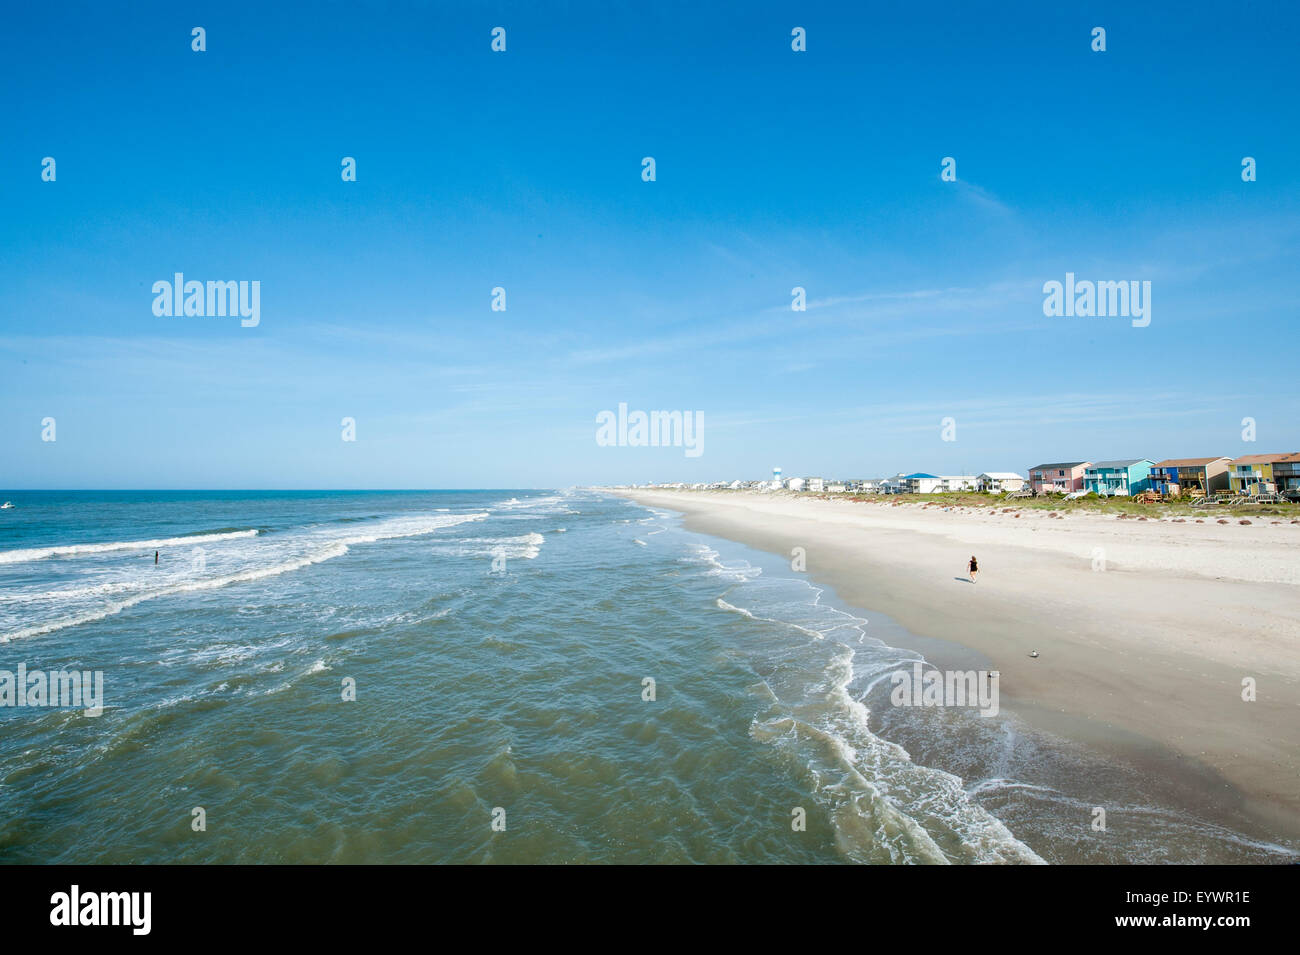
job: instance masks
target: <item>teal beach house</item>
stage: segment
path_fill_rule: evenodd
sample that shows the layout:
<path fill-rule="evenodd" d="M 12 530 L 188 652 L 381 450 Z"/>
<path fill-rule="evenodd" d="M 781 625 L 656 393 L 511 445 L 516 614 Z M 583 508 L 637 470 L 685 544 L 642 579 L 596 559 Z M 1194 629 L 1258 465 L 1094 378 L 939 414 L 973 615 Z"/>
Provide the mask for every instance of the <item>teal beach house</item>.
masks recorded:
<path fill-rule="evenodd" d="M 1084 475 L 1084 490 L 1103 496 L 1126 496 L 1143 492 L 1150 488 L 1150 472 L 1155 463 L 1148 459 L 1127 459 L 1091 463 L 1087 468 Z"/>

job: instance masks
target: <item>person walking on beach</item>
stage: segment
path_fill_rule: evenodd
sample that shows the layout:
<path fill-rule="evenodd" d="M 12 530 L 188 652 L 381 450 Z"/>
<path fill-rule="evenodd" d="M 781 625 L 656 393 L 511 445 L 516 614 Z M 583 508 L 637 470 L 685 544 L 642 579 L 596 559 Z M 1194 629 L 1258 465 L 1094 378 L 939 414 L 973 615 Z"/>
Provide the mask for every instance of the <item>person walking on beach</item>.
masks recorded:
<path fill-rule="evenodd" d="M 976 557 L 973 554 L 970 559 L 968 568 L 970 581 L 974 584 L 976 581 L 976 577 L 978 570 L 978 565 Z"/>

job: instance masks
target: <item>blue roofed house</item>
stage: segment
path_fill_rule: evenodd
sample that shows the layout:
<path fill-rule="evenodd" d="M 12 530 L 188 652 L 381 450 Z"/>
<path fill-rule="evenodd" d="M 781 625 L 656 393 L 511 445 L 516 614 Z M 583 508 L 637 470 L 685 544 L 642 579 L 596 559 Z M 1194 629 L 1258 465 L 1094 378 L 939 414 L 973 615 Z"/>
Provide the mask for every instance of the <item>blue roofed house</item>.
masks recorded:
<path fill-rule="evenodd" d="M 1150 472 L 1156 463 L 1148 459 L 1126 459 L 1091 463 L 1086 469 L 1084 475 L 1084 490 L 1103 496 L 1127 496 L 1140 493 L 1150 489 Z"/>

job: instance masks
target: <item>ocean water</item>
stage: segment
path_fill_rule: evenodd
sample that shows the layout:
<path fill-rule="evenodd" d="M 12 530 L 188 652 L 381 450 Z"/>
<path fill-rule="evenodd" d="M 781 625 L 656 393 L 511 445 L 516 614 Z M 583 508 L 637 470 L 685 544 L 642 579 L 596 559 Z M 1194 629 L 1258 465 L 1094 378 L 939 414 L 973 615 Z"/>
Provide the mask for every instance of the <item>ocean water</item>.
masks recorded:
<path fill-rule="evenodd" d="M 1142 774 L 1023 727 L 1014 716 L 889 706 L 889 674 L 921 658 L 890 643 L 897 626 L 853 611 L 775 557 L 685 531 L 675 516 L 591 491 L 544 492 L 9 492 L 16 508 L 0 512 L 0 669 L 103 671 L 105 712 L 94 718 L 77 709 L 0 706 L 0 862 L 941 863 L 1293 861 L 1297 847 L 1207 822 L 1169 806 Z M 1093 831 L 1091 808 L 1109 806 L 1108 831 Z"/>

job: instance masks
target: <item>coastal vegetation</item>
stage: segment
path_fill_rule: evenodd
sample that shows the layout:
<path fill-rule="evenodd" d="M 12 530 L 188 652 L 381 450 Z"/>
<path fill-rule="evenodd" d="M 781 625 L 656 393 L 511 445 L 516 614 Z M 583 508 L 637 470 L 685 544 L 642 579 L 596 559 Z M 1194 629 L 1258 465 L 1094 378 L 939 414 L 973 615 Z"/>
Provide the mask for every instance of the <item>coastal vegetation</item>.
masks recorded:
<path fill-rule="evenodd" d="M 918 506 L 936 508 L 966 508 L 1013 513 L 1019 511 L 1054 512 L 1060 515 L 1079 513 L 1128 519 L 1201 521 L 1209 523 L 1228 518 L 1259 518 L 1271 521 L 1300 523 L 1300 506 L 1287 502 L 1260 503 L 1245 497 L 1216 503 L 1195 502 L 1191 499 L 1160 499 L 1148 501 L 1140 497 L 1117 496 L 1103 497 L 1093 494 L 1068 500 L 1065 495 L 1045 494 L 1034 497 L 984 493 L 973 491 L 898 495 L 781 491 L 765 492 L 776 496 L 803 499 L 835 500 L 884 506 Z M 754 493 L 743 489 L 731 490 L 713 490 L 708 493 L 735 494 Z"/>

